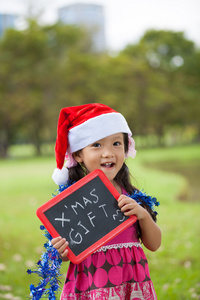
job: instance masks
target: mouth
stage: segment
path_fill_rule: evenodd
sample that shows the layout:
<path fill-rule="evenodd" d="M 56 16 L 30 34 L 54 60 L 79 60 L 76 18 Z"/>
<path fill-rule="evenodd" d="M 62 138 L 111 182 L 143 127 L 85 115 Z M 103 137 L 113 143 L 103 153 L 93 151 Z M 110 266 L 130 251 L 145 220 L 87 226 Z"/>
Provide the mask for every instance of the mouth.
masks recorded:
<path fill-rule="evenodd" d="M 105 168 L 110 168 L 114 167 L 115 164 L 113 163 L 105 163 L 100 165 Z"/>

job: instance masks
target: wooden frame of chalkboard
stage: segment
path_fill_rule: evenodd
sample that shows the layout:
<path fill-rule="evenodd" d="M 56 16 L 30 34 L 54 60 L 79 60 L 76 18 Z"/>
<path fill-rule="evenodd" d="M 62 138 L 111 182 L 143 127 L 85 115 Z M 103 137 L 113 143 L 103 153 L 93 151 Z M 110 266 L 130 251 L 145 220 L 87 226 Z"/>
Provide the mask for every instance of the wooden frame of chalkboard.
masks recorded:
<path fill-rule="evenodd" d="M 77 182 L 72 185 L 62 192 L 37 209 L 36 213 L 38 217 L 52 236 L 54 238 L 60 236 L 64 237 L 69 242 L 68 251 L 68 258 L 74 263 L 80 263 L 87 257 L 93 253 L 132 224 L 137 220 L 136 216 L 126 217 L 121 211 L 118 206 L 117 201 L 120 195 L 105 175 L 101 170 L 95 170 Z"/>

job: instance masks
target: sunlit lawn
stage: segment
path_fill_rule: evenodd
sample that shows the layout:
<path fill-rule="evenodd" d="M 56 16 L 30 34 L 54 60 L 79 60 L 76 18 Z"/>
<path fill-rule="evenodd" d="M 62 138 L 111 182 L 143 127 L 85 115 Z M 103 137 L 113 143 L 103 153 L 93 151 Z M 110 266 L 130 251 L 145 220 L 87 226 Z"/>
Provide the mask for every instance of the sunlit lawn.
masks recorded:
<path fill-rule="evenodd" d="M 161 166 L 163 161 L 172 161 L 176 170 L 176 162 L 190 162 L 200 166 L 200 146 L 192 146 L 179 148 L 139 150 L 136 159 L 128 163 L 139 188 L 157 197 L 161 204 L 158 210 L 158 223 L 162 229 L 163 237 L 162 246 L 157 252 L 151 253 L 145 250 L 148 256 L 151 276 L 159 299 L 200 299 L 200 263 L 199 259 L 200 247 L 199 239 L 200 233 L 200 195 L 196 192 L 196 198 L 187 202 L 187 196 L 191 188 L 189 181 L 181 175 L 156 169 L 159 161 Z M 34 268 L 34 263 L 39 260 L 45 239 L 39 228 L 40 223 L 35 214 L 36 209 L 51 198 L 51 194 L 57 187 L 50 178 L 55 165 L 54 157 L 31 158 L 0 160 L 0 201 L 1 205 L 0 214 L 0 226 L 1 230 L 0 239 L 1 250 L 0 255 L 0 299 L 25 300 L 29 294 L 29 284 L 38 282 L 38 278 L 34 275 L 28 275 L 25 271 L 29 268 Z M 65 275 L 67 265 L 63 263 L 62 271 Z M 179 201 L 181 195 L 185 195 L 183 201 Z"/>

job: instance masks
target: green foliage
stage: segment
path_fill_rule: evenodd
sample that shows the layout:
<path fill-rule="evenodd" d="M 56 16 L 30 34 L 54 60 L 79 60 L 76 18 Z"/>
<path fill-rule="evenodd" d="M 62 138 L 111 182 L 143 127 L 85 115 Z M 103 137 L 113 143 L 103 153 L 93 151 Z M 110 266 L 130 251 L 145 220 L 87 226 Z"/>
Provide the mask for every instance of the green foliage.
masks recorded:
<path fill-rule="evenodd" d="M 53 140 L 53 134 L 55 138 L 57 117 L 60 107 L 73 104 L 73 99 L 67 100 L 66 87 L 66 82 L 65 69 L 68 64 L 68 57 L 75 52 L 78 58 L 78 53 L 89 49 L 89 42 L 86 41 L 86 34 L 79 29 L 74 27 L 57 24 L 51 26 L 41 27 L 34 21 L 30 21 L 29 27 L 23 31 L 9 30 L 0 43 L 0 62 L 1 66 L 0 73 L 0 103 L 1 107 L 0 116 L 0 139 L 2 147 L 0 153 L 4 157 L 7 153 L 8 146 L 17 141 L 31 141 L 35 146 L 38 154 L 40 154 L 41 143 L 46 140 Z"/>
<path fill-rule="evenodd" d="M 41 155 L 41 145 L 45 142 L 54 142 L 56 134 L 56 127 L 59 111 L 63 107 L 94 102 L 98 102 L 107 104 L 124 114 L 134 134 L 143 136 L 156 135 L 159 143 L 163 142 L 163 137 L 168 132 L 180 130 L 184 132 L 190 127 L 196 134 L 196 139 L 200 137 L 200 120 L 199 116 L 200 110 L 199 99 L 200 53 L 192 41 L 187 40 L 182 32 L 164 31 L 151 30 L 146 32 L 137 45 L 128 45 L 117 57 L 110 57 L 107 53 L 98 54 L 92 52 L 92 45 L 89 33 L 85 32 L 80 28 L 58 23 L 46 26 L 40 26 L 35 20 L 29 20 L 29 27 L 24 31 L 8 30 L 0 41 L 0 156 L 5 157 L 8 153 L 8 148 L 15 143 L 34 143 L 36 153 Z"/>
<path fill-rule="evenodd" d="M 194 55 L 195 51 L 195 46 L 193 42 L 186 39 L 183 32 L 176 32 L 164 30 L 148 30 L 140 40 L 138 44 L 134 45 L 129 45 L 121 52 L 132 56 L 147 60 L 149 64 L 152 68 L 160 68 L 163 70 L 168 71 L 172 70 L 177 67 L 182 66 L 190 58 Z"/>
<path fill-rule="evenodd" d="M 145 124 L 144 128 L 147 132 L 154 133 L 161 138 L 168 129 L 177 125 L 182 126 L 193 125 L 199 128 L 199 118 L 198 118 L 200 106 L 198 98 L 199 92 L 199 72 L 200 70 L 198 56 L 199 58 L 199 50 L 196 50 L 193 42 L 185 39 L 183 32 L 162 31 L 151 30 L 146 32 L 137 45 L 129 45 L 122 51 L 121 55 L 128 55 L 132 61 L 136 59 L 142 63 L 147 65 L 146 71 L 141 74 L 148 79 L 142 84 L 144 91 L 144 97 L 137 98 L 138 103 L 142 103 L 145 109 L 141 110 L 144 114 Z M 194 66 L 195 60 L 197 64 Z M 197 75 L 193 76 L 194 72 Z M 140 129 L 140 134 L 142 133 Z"/>
<path fill-rule="evenodd" d="M 198 299 L 200 294 L 199 285 L 199 255 L 200 247 L 198 239 L 200 227 L 199 210 L 199 193 L 195 202 L 179 201 L 179 196 L 185 189 L 189 190 L 187 177 L 177 174 L 176 163 L 183 164 L 200 165 L 200 146 L 188 146 L 164 149 L 154 149 L 138 151 L 136 158 L 128 161 L 134 179 L 134 184 L 148 193 L 157 197 L 161 204 L 158 208 L 158 223 L 162 230 L 162 246 L 158 251 L 152 253 L 144 249 L 149 261 L 150 273 L 159 299 L 165 300 L 172 299 Z M 57 187 L 50 178 L 55 165 L 55 159 L 51 157 L 42 157 L 33 158 L 29 156 L 30 149 L 18 146 L 16 150 L 12 149 L 13 159 L 0 161 L 1 175 L 0 173 L 1 212 L 0 225 L 2 229 L 0 236 L 1 247 L 0 258 L 0 298 L 4 299 L 9 292 L 13 299 L 26 299 L 29 294 L 29 287 L 31 283 L 37 284 L 38 280 L 35 275 L 28 275 L 25 271 L 29 268 L 34 268 L 34 264 L 39 260 L 45 240 L 39 228 L 40 222 L 35 213 L 38 207 L 49 200 Z M 157 169 L 163 162 L 167 165 L 172 161 L 175 171 L 165 171 Z M 68 264 L 63 263 L 62 271 L 63 275 L 61 284 L 63 285 Z M 26 158 L 14 158 L 17 150 L 16 156 L 27 151 Z M 151 161 L 152 165 L 148 166 Z"/>

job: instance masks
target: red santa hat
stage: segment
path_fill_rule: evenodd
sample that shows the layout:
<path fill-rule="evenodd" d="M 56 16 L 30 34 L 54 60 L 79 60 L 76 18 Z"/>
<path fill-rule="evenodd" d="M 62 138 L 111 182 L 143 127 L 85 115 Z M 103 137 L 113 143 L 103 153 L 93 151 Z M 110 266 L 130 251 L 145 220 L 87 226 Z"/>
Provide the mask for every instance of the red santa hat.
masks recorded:
<path fill-rule="evenodd" d="M 57 168 L 55 169 L 52 177 L 56 184 L 61 185 L 65 184 L 68 179 L 68 169 L 64 166 L 64 162 L 66 157 L 70 158 L 70 166 L 68 163 L 68 168 L 73 166 L 73 160 L 71 154 L 99 140 L 108 136 L 119 132 L 126 133 L 130 136 L 132 135 L 131 131 L 123 115 L 119 113 L 111 108 L 103 104 L 95 103 L 83 105 L 63 108 L 60 112 L 59 119 L 58 118 L 57 136 L 55 150 L 56 161 L 57 163 Z"/>

